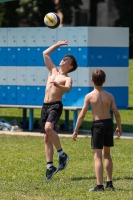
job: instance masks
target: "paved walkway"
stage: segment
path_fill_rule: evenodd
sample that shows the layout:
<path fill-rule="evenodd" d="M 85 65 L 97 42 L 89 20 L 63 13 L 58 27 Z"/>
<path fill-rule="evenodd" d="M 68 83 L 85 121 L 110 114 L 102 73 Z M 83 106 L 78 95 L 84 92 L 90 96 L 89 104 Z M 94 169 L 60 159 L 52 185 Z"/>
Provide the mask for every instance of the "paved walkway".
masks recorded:
<path fill-rule="evenodd" d="M 37 131 L 30 132 L 30 131 L 25 132 L 27 131 L 17 132 L 13 131 L 15 132 L 7 131 L 0 131 L 0 135 L 2 134 L 11 135 L 15 135 L 30 136 L 38 136 L 43 137 L 43 133 L 42 135 L 39 131 L 35 132 Z M 83 131 L 81 132 L 80 130 L 78 137 L 91 137 L 90 131 L 89 130 L 87 131 Z M 126 139 L 133 139 L 133 133 L 123 133 L 121 137 L 119 138 Z M 57 134 L 61 137 L 70 137 L 72 136 L 72 132 L 68 132 L 64 131 L 65 132 L 60 132 Z M 117 134 L 115 132 L 114 137 L 117 138 Z"/>

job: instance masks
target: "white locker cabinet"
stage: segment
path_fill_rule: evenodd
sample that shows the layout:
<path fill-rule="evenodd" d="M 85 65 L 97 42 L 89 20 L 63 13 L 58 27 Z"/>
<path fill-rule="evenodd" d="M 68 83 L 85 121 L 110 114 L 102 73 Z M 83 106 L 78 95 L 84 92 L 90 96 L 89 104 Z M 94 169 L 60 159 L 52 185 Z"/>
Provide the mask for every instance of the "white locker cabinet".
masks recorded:
<path fill-rule="evenodd" d="M 37 42 L 36 43 L 37 47 L 43 47 L 47 46 L 47 34 L 48 28 L 44 27 L 40 27 L 36 29 Z"/>
<path fill-rule="evenodd" d="M 89 67 L 79 67 L 77 70 L 78 77 L 77 78 L 77 86 L 85 87 L 89 87 L 90 86 L 89 82 L 90 84 L 89 78 L 90 80 L 89 72 L 89 70 L 90 72 Z"/>
<path fill-rule="evenodd" d="M 104 84 L 104 87 L 128 87 L 128 67 L 100 67 L 100 69 L 104 71 L 106 75 L 106 80 Z M 93 83 L 91 81 L 92 72 L 97 68 L 94 67 L 90 67 L 89 70 L 89 86 L 93 86 Z"/>
<path fill-rule="evenodd" d="M 8 42 L 8 47 L 16 47 L 17 45 L 17 28 L 9 28 L 7 29 L 8 31 L 8 41 L 7 44 Z"/>
<path fill-rule="evenodd" d="M 7 67 L 7 85 L 11 85 L 14 86 L 12 85 L 16 86 L 17 82 L 17 68 L 16 67 L 8 66 Z"/>
<path fill-rule="evenodd" d="M 72 81 L 72 84 L 74 87 L 78 85 L 78 73 L 77 69 L 74 71 L 67 74 L 72 78 L 73 83 Z"/>
<path fill-rule="evenodd" d="M 90 38 L 89 31 L 89 27 L 77 27 L 78 37 L 77 42 L 78 40 L 78 42 L 77 46 L 80 47 L 88 47 L 89 46 Z"/>
<path fill-rule="evenodd" d="M 7 47 L 7 28 L 0 28 L 0 46 L 3 47 Z"/>
<path fill-rule="evenodd" d="M 57 30 L 55 29 L 51 29 L 47 28 L 47 33 L 46 37 L 47 43 L 47 47 L 48 47 L 56 43 L 57 41 Z"/>
<path fill-rule="evenodd" d="M 39 86 L 46 86 L 48 75 L 49 71 L 48 71 L 47 67 L 37 67 L 37 71 L 36 75 L 37 73 L 37 78 L 36 85 Z"/>
<path fill-rule="evenodd" d="M 26 49 L 27 43 L 27 28 L 23 28 L 25 27 L 21 28 L 17 28 L 17 46 L 20 47 L 25 47 Z"/>
<path fill-rule="evenodd" d="M 89 46 L 98 47 L 129 47 L 129 30 L 128 28 L 110 27 L 90 27 L 89 30 L 90 39 L 90 43 Z"/>
<path fill-rule="evenodd" d="M 26 86 L 27 74 L 26 76 L 27 72 L 26 67 L 24 67 L 18 66 L 17 69 L 17 85 L 22 86 Z"/>
<path fill-rule="evenodd" d="M 6 85 L 7 81 L 7 75 L 6 77 L 7 71 L 7 66 L 0 66 L 0 85 Z"/>
<path fill-rule="evenodd" d="M 35 86 L 36 84 L 37 79 L 36 81 L 37 75 L 37 71 L 36 67 L 27 67 L 26 69 L 27 71 L 26 75 L 27 73 L 26 77 L 27 75 L 27 82 L 26 80 L 27 86 Z"/>
<path fill-rule="evenodd" d="M 78 43 L 78 34 L 77 27 L 68 27 L 68 42 L 70 47 L 77 47 Z"/>
<path fill-rule="evenodd" d="M 68 31 L 68 27 L 59 27 L 57 30 L 57 41 L 66 40 L 68 40 Z M 68 41 L 68 45 L 70 45 L 70 42 Z M 61 46 L 64 47 L 66 46 Z"/>
<path fill-rule="evenodd" d="M 36 34 L 36 28 L 27 28 L 27 47 L 36 47 L 36 39 L 37 41 Z"/>

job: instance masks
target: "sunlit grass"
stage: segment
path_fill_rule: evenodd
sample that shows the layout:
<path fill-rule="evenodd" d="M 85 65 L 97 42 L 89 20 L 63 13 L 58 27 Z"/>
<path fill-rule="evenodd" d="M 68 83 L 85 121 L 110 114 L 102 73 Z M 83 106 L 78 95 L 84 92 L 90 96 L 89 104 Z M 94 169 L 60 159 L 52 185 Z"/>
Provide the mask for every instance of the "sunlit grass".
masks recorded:
<path fill-rule="evenodd" d="M 87 200 L 85 199 L 94 200 L 96 199 L 101 200 L 107 200 L 105 199 L 114 200 L 133 200 L 133 167 L 132 145 L 133 141 L 124 139 L 115 139 L 115 146 L 111 150 L 112 156 L 114 163 L 113 181 L 115 186 L 116 190 L 115 192 L 100 192 L 92 193 L 88 192 L 88 189 L 96 185 L 96 181 L 94 169 L 93 152 L 90 146 L 90 137 L 78 138 L 76 142 L 73 141 L 72 138 L 68 138 L 62 137 L 61 141 L 63 149 L 67 152 L 70 158 L 68 167 L 64 170 L 58 173 L 54 176 L 52 180 L 48 181 L 44 181 L 46 166 L 44 150 L 43 137 L 15 136 L 0 135 L 0 167 L 1 171 L 0 182 L 0 199 L 3 200 Z M 55 149 L 54 162 L 55 166 L 59 165 L 58 164 L 58 157 Z M 106 180 L 106 175 L 104 172 L 104 183 Z"/>

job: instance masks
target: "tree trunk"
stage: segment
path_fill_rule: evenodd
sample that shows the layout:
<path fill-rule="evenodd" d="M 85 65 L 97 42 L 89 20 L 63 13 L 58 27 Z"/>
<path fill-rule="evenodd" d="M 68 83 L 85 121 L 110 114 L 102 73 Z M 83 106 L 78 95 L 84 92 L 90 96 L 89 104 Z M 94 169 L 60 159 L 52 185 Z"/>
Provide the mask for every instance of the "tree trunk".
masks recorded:
<path fill-rule="evenodd" d="M 97 26 L 97 0 L 90 0 L 90 26 Z"/>

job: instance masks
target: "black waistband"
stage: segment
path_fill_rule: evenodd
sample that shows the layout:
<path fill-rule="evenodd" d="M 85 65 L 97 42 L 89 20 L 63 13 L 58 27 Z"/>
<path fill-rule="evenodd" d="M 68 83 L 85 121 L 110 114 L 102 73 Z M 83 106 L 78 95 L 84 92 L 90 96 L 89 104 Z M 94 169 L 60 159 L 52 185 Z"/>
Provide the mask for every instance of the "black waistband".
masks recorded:
<path fill-rule="evenodd" d="M 93 123 L 102 122 L 104 122 L 112 120 L 113 119 L 109 118 L 107 119 L 97 120 L 93 121 Z"/>
<path fill-rule="evenodd" d="M 43 105 L 48 105 L 61 104 L 62 106 L 62 102 L 60 101 L 57 101 L 53 102 L 43 103 Z"/>

